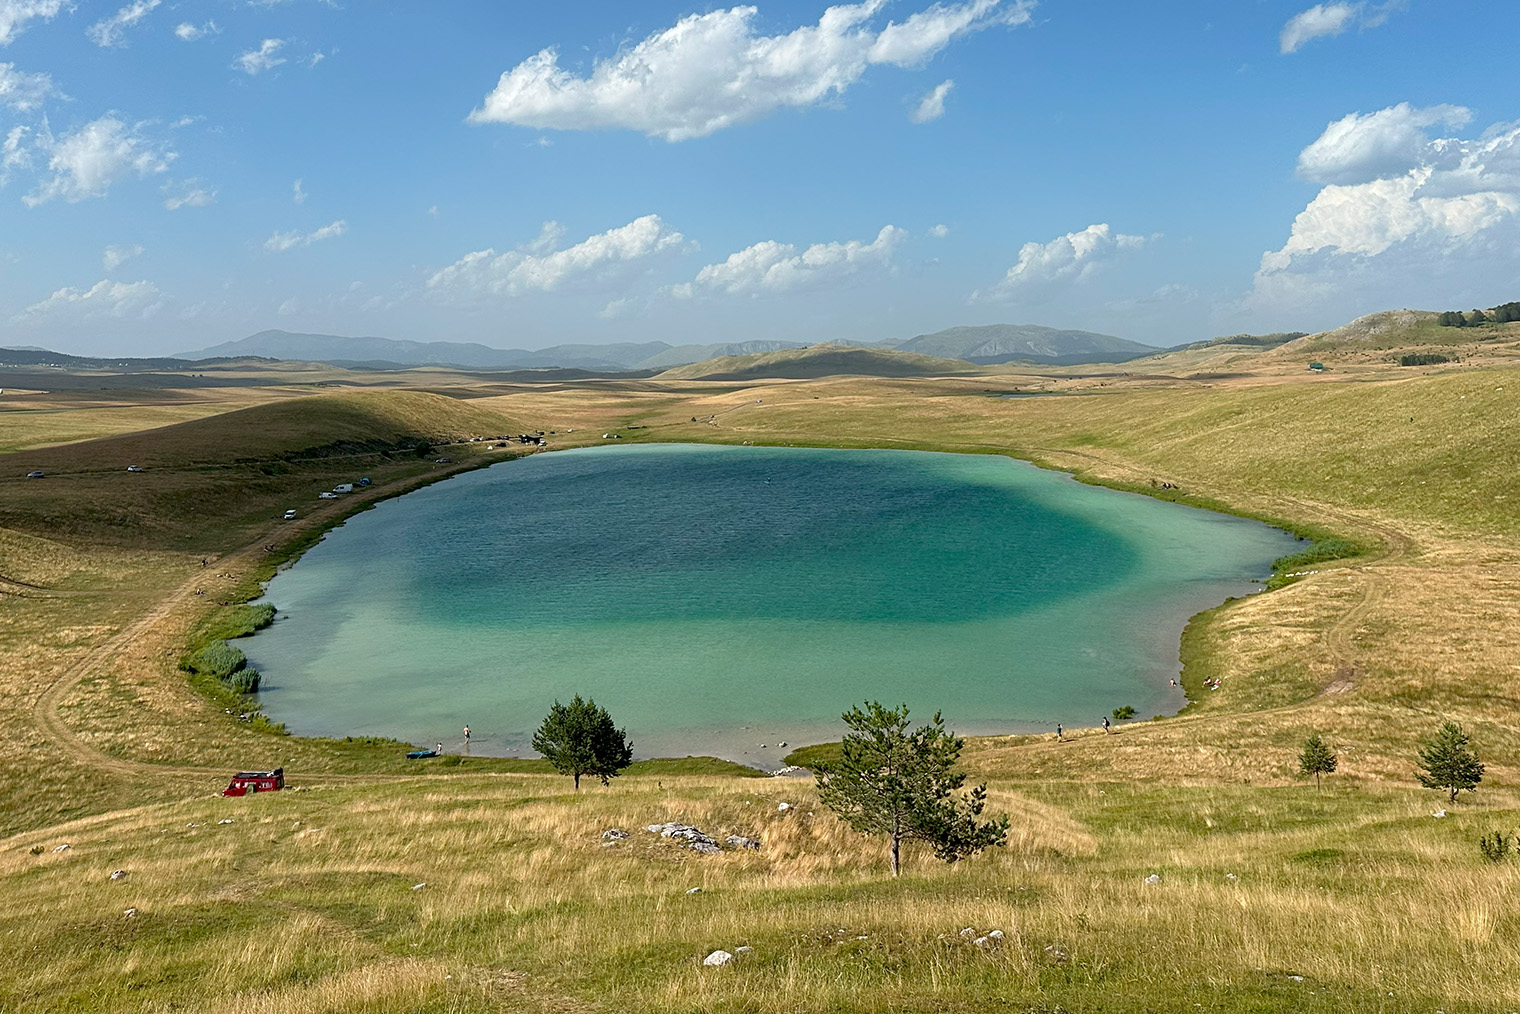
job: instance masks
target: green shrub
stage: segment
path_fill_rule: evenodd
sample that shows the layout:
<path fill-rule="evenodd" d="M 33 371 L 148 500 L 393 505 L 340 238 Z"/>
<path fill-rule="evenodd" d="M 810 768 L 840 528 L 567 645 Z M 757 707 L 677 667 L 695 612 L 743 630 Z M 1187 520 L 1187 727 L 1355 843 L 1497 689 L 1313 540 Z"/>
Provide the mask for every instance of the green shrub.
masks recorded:
<path fill-rule="evenodd" d="M 1435 365 L 1451 362 L 1450 358 L 1444 355 L 1435 353 L 1409 353 L 1399 357 L 1399 365 L 1405 367 Z"/>
<path fill-rule="evenodd" d="M 246 667 L 247 659 L 241 651 L 224 641 L 219 640 L 211 643 L 191 656 L 189 660 L 189 667 L 192 671 L 225 680 Z"/>
<path fill-rule="evenodd" d="M 1349 540 L 1337 538 L 1325 538 L 1316 541 L 1307 549 L 1281 557 L 1273 562 L 1274 582 L 1280 582 L 1286 574 L 1309 565 L 1358 556 L 1365 551 L 1364 547 Z"/>
<path fill-rule="evenodd" d="M 1129 705 L 1125 705 L 1114 709 L 1112 713 L 1114 719 L 1118 721 L 1124 721 L 1134 718 L 1136 714 L 1135 708 Z"/>
<path fill-rule="evenodd" d="M 1490 835 L 1481 836 L 1478 840 L 1479 849 L 1485 859 L 1496 863 L 1503 860 L 1510 851 L 1510 838 L 1502 832 L 1496 830 Z"/>
<path fill-rule="evenodd" d="M 261 674 L 256 670 L 245 667 L 223 678 L 228 687 L 237 693 L 250 694 L 257 692 L 260 684 Z"/>

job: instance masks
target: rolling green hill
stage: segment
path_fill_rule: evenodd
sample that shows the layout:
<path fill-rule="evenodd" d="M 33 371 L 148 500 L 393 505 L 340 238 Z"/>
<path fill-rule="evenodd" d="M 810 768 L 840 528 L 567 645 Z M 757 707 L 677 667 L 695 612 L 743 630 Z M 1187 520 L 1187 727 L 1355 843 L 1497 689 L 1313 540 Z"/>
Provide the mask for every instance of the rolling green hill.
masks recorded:
<path fill-rule="evenodd" d="M 128 464 L 159 468 L 209 462 L 266 460 L 295 455 L 318 456 L 336 450 L 378 450 L 410 445 L 421 439 L 433 440 L 503 434 L 514 427 L 503 415 L 463 401 L 423 391 L 366 391 L 301 396 L 146 431 L 63 446 L 18 453 L 8 460 L 17 474 L 34 468 L 50 472 L 124 468 Z"/>

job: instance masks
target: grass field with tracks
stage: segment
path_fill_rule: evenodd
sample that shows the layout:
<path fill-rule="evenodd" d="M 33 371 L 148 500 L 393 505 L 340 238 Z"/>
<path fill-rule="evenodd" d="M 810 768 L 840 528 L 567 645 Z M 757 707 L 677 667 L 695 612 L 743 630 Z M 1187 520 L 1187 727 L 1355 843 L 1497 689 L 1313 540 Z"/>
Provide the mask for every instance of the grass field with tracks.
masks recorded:
<path fill-rule="evenodd" d="M 1288 349 L 1230 352 L 1230 369 L 1192 377 L 1175 360 L 1122 369 L 988 370 L 962 377 L 502 384 L 429 370 L 369 391 L 369 375 L 301 373 L 302 384 L 196 392 L 195 407 L 131 414 L 136 392 L 30 396 L 0 417 L 11 454 L 0 455 L 0 858 L 0 1009 L 34 1011 L 1000 1011 L 1502 1011 L 1520 1009 L 1520 860 L 1485 861 L 1477 836 L 1520 827 L 1520 548 L 1520 374 L 1502 331 L 1446 368 L 1397 369 L 1387 353 L 1427 341 L 1417 327 L 1407 339 L 1314 344 L 1330 372 L 1310 377 Z M 223 610 L 362 502 L 315 500 L 315 492 L 365 474 L 370 502 L 516 453 L 470 437 L 551 430 L 550 448 L 621 438 L 924 448 L 1019 456 L 1103 483 L 1257 516 L 1365 547 L 1360 556 L 1302 566 L 1285 586 L 1201 614 L 1181 639 L 1191 704 L 1180 716 L 1069 736 L 973 739 L 963 762 L 1014 822 L 1008 846 L 950 868 L 914 852 L 900 881 L 887 876 L 885 850 L 818 810 L 808 781 L 756 778 L 719 761 L 658 761 L 578 795 L 535 763 L 476 758 L 406 763 L 392 742 L 295 739 L 246 716 L 250 706 L 178 668 L 187 648 Z M 1449 717 L 1468 727 L 1488 766 L 1482 787 L 1436 819 L 1445 798 L 1414 784 L 1416 743 Z M 669 819 L 762 839 L 762 850 L 701 857 L 641 829 Z M 230 770 L 284 764 L 297 791 L 233 800 L 217 796 Z M 1315 730 L 1341 755 L 1321 793 L 1294 775 L 1297 748 Z M 729 968 L 701 968 L 708 951 L 755 948 Z M 1004 930 L 1001 947 L 980 949 L 960 933 Z M 628 828 L 628 842 L 603 845 L 608 827 Z"/>

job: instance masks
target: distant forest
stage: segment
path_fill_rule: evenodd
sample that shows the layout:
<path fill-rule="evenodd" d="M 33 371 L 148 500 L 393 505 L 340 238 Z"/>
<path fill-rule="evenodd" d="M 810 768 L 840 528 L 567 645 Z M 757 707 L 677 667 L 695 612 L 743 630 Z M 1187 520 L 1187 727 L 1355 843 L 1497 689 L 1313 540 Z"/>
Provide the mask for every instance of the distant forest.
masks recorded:
<path fill-rule="evenodd" d="M 1506 323 L 1520 320 L 1520 302 L 1508 302 L 1487 310 L 1475 309 L 1465 314 L 1460 311 L 1446 311 L 1438 315 L 1438 322 L 1441 326 L 1458 327 L 1469 327 L 1492 323 Z"/>

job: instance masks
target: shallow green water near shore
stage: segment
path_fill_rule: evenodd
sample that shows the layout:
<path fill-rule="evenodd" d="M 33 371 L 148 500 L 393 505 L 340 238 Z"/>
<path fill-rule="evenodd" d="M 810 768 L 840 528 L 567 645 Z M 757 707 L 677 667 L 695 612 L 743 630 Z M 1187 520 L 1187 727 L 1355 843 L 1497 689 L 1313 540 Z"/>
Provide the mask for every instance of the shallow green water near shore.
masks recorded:
<path fill-rule="evenodd" d="M 539 455 L 456 477 L 353 517 L 272 582 L 269 593 L 282 617 L 245 645 L 252 662 L 264 672 L 266 712 L 302 735 L 385 735 L 456 751 L 468 723 L 475 753 L 527 753 L 530 734 L 554 699 L 591 695 L 627 727 L 638 756 L 704 754 L 774 766 L 790 746 L 837 736 L 839 712 L 866 699 L 907 703 L 926 719 L 936 708 L 963 734 L 1093 725 L 1109 710 L 1128 703 L 1144 717 L 1180 708 L 1177 641 L 1188 617 L 1233 595 L 1247 594 L 1295 540 L 1266 525 L 1096 487 L 1001 457 L 887 451 L 652 445 L 578 450 Z"/>

